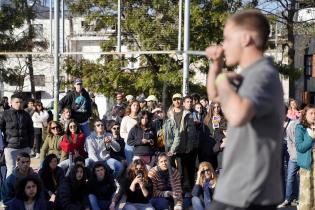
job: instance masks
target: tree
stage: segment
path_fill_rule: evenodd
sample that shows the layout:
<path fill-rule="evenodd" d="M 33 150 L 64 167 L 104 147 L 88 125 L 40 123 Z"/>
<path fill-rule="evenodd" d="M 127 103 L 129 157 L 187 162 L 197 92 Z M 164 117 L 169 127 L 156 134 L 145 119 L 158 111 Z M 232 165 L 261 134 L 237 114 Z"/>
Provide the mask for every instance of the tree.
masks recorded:
<path fill-rule="evenodd" d="M 34 38 L 36 37 L 36 32 L 33 27 L 32 22 L 35 19 L 37 6 L 40 5 L 40 0 L 12 0 L 9 5 L 4 5 L 0 12 L 0 23 L 1 27 L 0 32 L 0 47 L 1 51 L 9 51 L 7 52 L 22 51 L 31 52 L 35 48 L 38 50 L 47 49 L 47 40 L 36 41 Z M 34 79 L 33 57 L 31 54 L 27 54 L 24 60 L 26 66 L 28 70 L 28 74 L 30 78 L 31 90 L 32 95 L 35 100 L 36 98 Z M 6 60 L 5 55 L 0 62 L 2 62 L 2 77 L 5 82 L 12 82 L 11 80 L 21 73 L 21 68 L 5 68 L 3 64 Z M 26 24 L 27 29 L 18 35 L 13 34 L 15 29 L 20 28 Z M 19 84 L 24 83 L 26 71 L 24 75 L 17 78 L 22 79 L 24 81 L 19 80 Z M 21 55 L 16 58 L 20 59 Z"/>
<path fill-rule="evenodd" d="M 91 90 L 104 93 L 106 95 L 113 95 L 116 91 L 121 91 L 133 94 L 141 93 L 150 94 L 154 94 L 161 96 L 163 87 L 167 86 L 168 95 L 181 91 L 182 81 L 182 57 L 179 55 L 154 55 L 146 54 L 144 55 L 135 55 L 130 57 L 124 56 L 103 56 L 98 63 L 93 63 L 86 61 L 80 61 L 76 62 L 72 59 L 67 59 L 64 68 L 71 75 L 84 77 L 87 85 Z M 122 2 L 122 42 L 131 50 L 143 51 L 150 50 L 173 50 L 177 49 L 178 20 L 178 1 L 174 0 L 157 0 L 149 1 L 127 0 Z M 224 23 L 228 14 L 235 11 L 242 5 L 242 1 L 214 0 L 215 1 L 203 0 L 195 0 L 191 2 L 191 49 L 198 50 L 203 50 L 211 43 L 219 43 L 222 39 L 222 32 Z M 77 0 L 75 1 L 68 1 L 68 5 L 72 13 L 86 17 L 87 27 L 93 25 L 94 30 L 99 31 L 107 29 L 111 26 L 115 26 L 117 19 L 117 0 L 107 1 L 97 0 L 91 1 Z M 116 33 L 113 33 L 108 41 L 104 41 L 102 45 L 102 50 L 107 52 L 116 50 Z M 207 69 L 208 62 L 203 58 L 197 56 L 191 58 L 191 63 L 201 62 L 203 70 Z M 199 85 L 190 84 L 192 91 L 200 91 L 205 93 L 205 89 Z M 138 61 L 140 64 L 138 68 L 125 68 L 128 63 L 134 63 Z M 190 75 L 194 75 L 194 71 L 190 69 Z"/>

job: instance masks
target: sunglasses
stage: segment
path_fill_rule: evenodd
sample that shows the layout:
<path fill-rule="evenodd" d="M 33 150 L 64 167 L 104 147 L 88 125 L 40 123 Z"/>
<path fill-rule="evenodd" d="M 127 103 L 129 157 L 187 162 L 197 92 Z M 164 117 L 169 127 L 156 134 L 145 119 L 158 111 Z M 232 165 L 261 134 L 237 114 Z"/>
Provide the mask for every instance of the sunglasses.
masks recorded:
<path fill-rule="evenodd" d="M 102 126 L 103 127 L 105 126 L 102 124 L 97 124 L 94 126 L 98 127 Z"/>
<path fill-rule="evenodd" d="M 201 170 L 201 174 L 205 174 L 206 172 L 210 172 L 210 169 L 206 169 L 202 171 Z"/>
<path fill-rule="evenodd" d="M 69 127 L 70 129 L 77 128 L 77 126 L 75 125 L 70 125 Z"/>
<path fill-rule="evenodd" d="M 119 130 L 121 128 L 119 127 L 112 127 L 113 130 Z"/>
<path fill-rule="evenodd" d="M 59 127 L 51 127 L 51 130 L 55 130 L 60 128 Z"/>
<path fill-rule="evenodd" d="M 181 101 L 181 99 L 179 98 L 174 98 L 173 101 Z"/>

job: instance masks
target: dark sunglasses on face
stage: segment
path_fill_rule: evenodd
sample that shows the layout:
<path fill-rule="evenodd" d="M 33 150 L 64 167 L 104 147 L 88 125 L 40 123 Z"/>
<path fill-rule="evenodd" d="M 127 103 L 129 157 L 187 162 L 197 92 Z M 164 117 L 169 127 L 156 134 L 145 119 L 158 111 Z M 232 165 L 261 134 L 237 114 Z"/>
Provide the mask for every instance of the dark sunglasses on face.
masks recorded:
<path fill-rule="evenodd" d="M 206 170 L 202 170 L 201 173 L 201 174 L 205 174 L 206 172 L 210 172 L 210 169 L 204 169 Z"/>
<path fill-rule="evenodd" d="M 51 130 L 55 130 L 60 128 L 56 126 L 57 127 L 51 127 Z"/>
<path fill-rule="evenodd" d="M 113 130 L 119 130 L 121 128 L 119 127 L 112 127 Z"/>
<path fill-rule="evenodd" d="M 77 128 L 77 126 L 75 125 L 70 125 L 69 128 L 72 129 Z"/>
<path fill-rule="evenodd" d="M 179 98 L 174 98 L 173 101 L 181 101 L 181 99 Z"/>
<path fill-rule="evenodd" d="M 97 124 L 94 126 L 98 127 L 102 126 L 103 127 L 105 126 L 102 124 Z"/>

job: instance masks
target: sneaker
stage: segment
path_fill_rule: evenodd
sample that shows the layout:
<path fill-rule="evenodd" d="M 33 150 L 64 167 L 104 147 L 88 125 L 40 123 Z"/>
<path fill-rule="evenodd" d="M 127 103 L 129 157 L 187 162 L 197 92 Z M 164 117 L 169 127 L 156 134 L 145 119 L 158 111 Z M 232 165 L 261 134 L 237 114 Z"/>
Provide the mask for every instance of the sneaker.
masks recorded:
<path fill-rule="evenodd" d="M 281 208 L 285 207 L 290 206 L 290 202 L 287 200 L 284 201 L 284 202 L 277 206 L 277 208 Z"/>
<path fill-rule="evenodd" d="M 297 199 L 293 199 L 295 200 L 291 201 L 291 206 L 298 206 L 299 202 Z"/>
<path fill-rule="evenodd" d="M 36 153 L 35 159 L 39 159 L 40 158 L 40 154 L 38 153 Z"/>

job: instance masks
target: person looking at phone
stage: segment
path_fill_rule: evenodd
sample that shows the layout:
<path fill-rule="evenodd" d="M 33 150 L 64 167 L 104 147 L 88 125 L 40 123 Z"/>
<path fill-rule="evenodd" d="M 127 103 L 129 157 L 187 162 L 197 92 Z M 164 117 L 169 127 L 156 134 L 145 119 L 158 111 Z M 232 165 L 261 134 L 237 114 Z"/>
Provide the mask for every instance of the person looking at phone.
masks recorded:
<path fill-rule="evenodd" d="M 140 111 L 139 115 L 138 116 L 139 121 L 138 124 L 131 129 L 128 136 L 127 143 L 129 145 L 134 146 L 134 159 L 137 158 L 141 159 L 145 164 L 151 167 L 152 167 L 155 161 L 154 160 L 154 155 L 156 148 L 156 133 L 152 127 L 151 124 L 152 115 L 150 112 L 146 111 Z"/>
<path fill-rule="evenodd" d="M 148 172 L 144 163 L 141 159 L 136 159 L 132 163 L 127 170 L 127 175 L 125 187 L 126 197 L 126 204 L 124 208 L 124 210 L 152 210 L 154 209 L 149 201 L 151 197 L 152 193 L 152 182 L 148 176 Z"/>
<path fill-rule="evenodd" d="M 224 28 L 224 40 L 222 46 L 211 46 L 206 49 L 206 55 L 210 61 L 207 84 L 208 98 L 212 101 L 219 101 L 229 124 L 227 131 L 228 134 L 223 157 L 223 170 L 219 177 L 214 196 L 210 209 L 217 210 L 251 209 L 274 210 L 283 198 L 281 167 L 282 163 L 281 158 L 284 112 L 283 90 L 279 77 L 279 73 L 270 59 L 264 57 L 264 52 L 267 47 L 268 39 L 270 32 L 270 26 L 267 18 L 257 10 L 242 10 L 229 17 Z M 223 72 L 224 65 L 231 67 L 239 67 L 241 73 L 229 72 Z"/>
<path fill-rule="evenodd" d="M 86 146 L 85 144 L 88 154 L 88 159 L 86 159 L 86 166 L 90 167 L 94 164 L 92 163 L 99 161 L 103 161 L 113 170 L 113 174 L 115 178 L 118 178 L 122 173 L 124 169 L 124 168 L 123 164 L 119 161 L 115 159 L 110 156 L 110 151 L 113 150 L 117 152 L 121 150 L 119 143 L 115 140 L 112 138 L 112 134 L 110 133 L 105 132 L 105 127 L 102 121 L 100 120 L 96 120 L 94 124 L 94 130 L 88 137 L 86 141 Z"/>
<path fill-rule="evenodd" d="M 315 151 L 315 105 L 307 105 L 303 110 L 301 116 L 300 123 L 296 126 L 295 131 L 295 136 L 297 155 L 297 165 L 300 166 L 300 178 L 299 201 L 299 210 L 315 209 L 314 198 L 315 189 L 314 187 L 315 163 L 314 159 Z"/>

